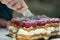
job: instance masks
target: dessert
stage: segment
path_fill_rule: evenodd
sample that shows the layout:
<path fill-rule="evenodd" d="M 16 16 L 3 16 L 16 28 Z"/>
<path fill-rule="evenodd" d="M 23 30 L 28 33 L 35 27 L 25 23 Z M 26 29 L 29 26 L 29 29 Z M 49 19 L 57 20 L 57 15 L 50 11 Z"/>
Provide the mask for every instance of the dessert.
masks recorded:
<path fill-rule="evenodd" d="M 9 35 L 15 40 L 33 40 L 42 38 L 46 40 L 50 39 L 49 38 L 49 37 L 58 35 L 60 23 L 60 19 L 58 18 L 52 18 L 42 15 L 44 16 L 37 16 L 29 18 L 29 17 L 15 18 L 12 19 L 9 26 Z"/>

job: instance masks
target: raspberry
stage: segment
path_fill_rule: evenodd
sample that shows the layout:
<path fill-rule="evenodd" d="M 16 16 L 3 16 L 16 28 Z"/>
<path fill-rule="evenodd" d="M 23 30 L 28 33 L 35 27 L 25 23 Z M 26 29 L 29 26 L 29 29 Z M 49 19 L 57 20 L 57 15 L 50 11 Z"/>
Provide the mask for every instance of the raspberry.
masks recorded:
<path fill-rule="evenodd" d="M 30 28 L 31 26 L 31 24 L 29 23 L 25 23 L 25 28 Z"/>
<path fill-rule="evenodd" d="M 25 23 L 21 22 L 20 21 L 20 26 L 23 27 L 25 27 Z"/>
<path fill-rule="evenodd" d="M 39 26 L 43 26 L 47 23 L 43 22 L 38 22 L 37 25 Z"/>
<path fill-rule="evenodd" d="M 37 25 L 37 23 L 31 23 L 32 28 L 33 27 L 36 27 Z"/>

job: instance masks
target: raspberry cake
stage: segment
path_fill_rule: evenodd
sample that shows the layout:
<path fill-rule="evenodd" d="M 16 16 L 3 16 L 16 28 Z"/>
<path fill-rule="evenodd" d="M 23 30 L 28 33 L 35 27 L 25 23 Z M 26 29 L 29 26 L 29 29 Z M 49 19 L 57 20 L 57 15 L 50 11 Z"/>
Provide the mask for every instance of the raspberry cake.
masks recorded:
<path fill-rule="evenodd" d="M 59 29 L 60 24 L 59 26 L 60 22 L 59 18 L 50 18 L 46 16 L 36 16 L 34 17 L 30 17 L 32 18 L 27 17 L 17 18 L 13 18 L 10 23 L 9 30 L 9 34 L 13 39 L 14 40 L 33 40 L 42 38 L 46 40 L 50 39 L 49 38 L 49 37 L 58 35 Z"/>

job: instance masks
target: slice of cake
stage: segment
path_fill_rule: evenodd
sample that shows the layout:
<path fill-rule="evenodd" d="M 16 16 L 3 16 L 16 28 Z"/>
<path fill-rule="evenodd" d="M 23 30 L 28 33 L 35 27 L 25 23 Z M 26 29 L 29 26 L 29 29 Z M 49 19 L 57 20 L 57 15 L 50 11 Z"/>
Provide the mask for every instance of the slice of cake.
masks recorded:
<path fill-rule="evenodd" d="M 50 18 L 46 16 L 37 16 L 35 17 L 29 18 L 25 17 L 19 18 L 15 18 L 11 20 L 9 28 L 9 35 L 15 40 L 33 40 L 42 38 L 46 40 L 50 39 L 49 38 L 49 37 L 58 35 L 59 30 L 60 22 L 59 18 Z"/>

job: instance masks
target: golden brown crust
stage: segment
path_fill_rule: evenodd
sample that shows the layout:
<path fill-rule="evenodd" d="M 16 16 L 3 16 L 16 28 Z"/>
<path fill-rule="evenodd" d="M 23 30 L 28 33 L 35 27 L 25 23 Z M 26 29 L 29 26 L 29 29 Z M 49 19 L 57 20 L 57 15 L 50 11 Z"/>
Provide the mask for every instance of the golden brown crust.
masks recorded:
<path fill-rule="evenodd" d="M 52 23 L 51 26 L 56 27 L 60 26 L 59 25 L 59 23 Z"/>

